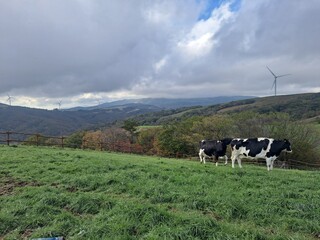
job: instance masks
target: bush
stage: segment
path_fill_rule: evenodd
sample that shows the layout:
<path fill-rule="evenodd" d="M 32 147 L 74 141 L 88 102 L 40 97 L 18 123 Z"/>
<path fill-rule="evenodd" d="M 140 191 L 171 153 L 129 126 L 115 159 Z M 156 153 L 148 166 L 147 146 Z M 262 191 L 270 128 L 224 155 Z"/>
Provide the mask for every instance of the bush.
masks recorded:
<path fill-rule="evenodd" d="M 85 131 L 78 131 L 80 132 L 76 132 L 72 134 L 65 139 L 65 144 L 67 147 L 74 148 L 81 148 L 82 144 L 82 142 L 83 138 L 86 133 Z"/>
<path fill-rule="evenodd" d="M 159 133 L 160 129 L 158 128 L 148 128 L 146 129 L 142 129 L 138 134 L 137 143 L 141 146 L 143 153 L 151 155 L 157 154 L 156 142 L 157 134 Z"/>

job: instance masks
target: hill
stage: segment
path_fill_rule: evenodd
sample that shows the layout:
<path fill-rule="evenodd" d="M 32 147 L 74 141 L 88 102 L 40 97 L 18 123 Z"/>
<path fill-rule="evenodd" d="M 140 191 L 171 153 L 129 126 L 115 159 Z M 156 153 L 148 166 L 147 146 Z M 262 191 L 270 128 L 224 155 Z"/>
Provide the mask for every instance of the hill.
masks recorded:
<path fill-rule="evenodd" d="M 142 103 L 125 102 L 127 101 L 109 103 L 114 106 L 103 105 L 96 107 L 82 109 L 62 110 L 47 110 L 13 106 L 9 106 L 4 104 L 0 104 L 0 118 L 1 120 L 0 131 L 9 131 L 35 133 L 38 132 L 45 135 L 51 135 L 55 136 L 68 135 L 76 131 L 86 129 L 94 129 L 112 124 L 116 121 L 120 121 L 132 117 L 136 119 L 141 125 L 158 125 L 172 122 L 194 116 L 205 116 L 222 113 L 232 113 L 249 110 L 261 113 L 278 112 L 285 112 L 292 116 L 292 119 L 308 121 L 319 121 L 320 111 L 320 93 L 308 93 L 304 94 L 288 95 L 274 97 L 252 98 L 213 105 L 213 99 L 190 99 L 188 101 L 185 99 L 166 99 L 144 99 Z M 197 104 L 197 106 L 177 108 L 174 107 L 182 104 L 187 105 Z M 148 102 L 159 106 L 147 104 Z M 200 102 L 203 105 L 199 106 Z M 161 108 L 161 101 L 163 104 Z M 212 105 L 205 105 L 211 103 Z M 169 110 L 169 106 L 172 106 Z"/>
<path fill-rule="evenodd" d="M 76 131 L 86 129 L 94 129 L 103 126 L 109 125 L 116 121 L 120 121 L 130 117 L 147 113 L 156 112 L 160 111 L 166 108 L 175 108 L 179 106 L 191 106 L 195 105 L 200 106 L 205 106 L 209 104 L 214 104 L 218 102 L 225 102 L 237 99 L 249 98 L 247 97 L 225 97 L 194 99 L 147 99 L 125 100 L 102 104 L 98 106 L 88 107 L 83 107 L 61 110 L 48 110 L 14 106 L 0 104 L 0 116 L 1 122 L 0 127 L 0 131 L 10 131 L 28 133 L 40 133 L 44 135 L 50 135 L 55 136 L 68 135 Z"/>
<path fill-rule="evenodd" d="M 254 98 L 230 102 L 211 106 L 184 108 L 172 110 L 166 110 L 134 117 L 145 125 L 156 125 L 183 119 L 194 116 L 206 116 L 215 114 L 234 113 L 245 111 L 254 111 L 260 113 L 280 112 L 287 113 L 295 120 L 314 121 L 319 121 L 320 117 L 320 93 L 306 93 L 304 94 L 300 94 Z"/>
<path fill-rule="evenodd" d="M 0 195 L 1 199 L 0 216 L 0 239 L 27 239 L 62 236 L 68 239 L 206 239 L 317 239 L 320 233 L 320 192 L 318 186 L 320 179 L 319 172 L 276 169 L 268 173 L 265 168 L 245 165 L 243 169 L 233 169 L 229 166 L 216 167 L 212 164 L 201 165 L 193 161 L 101 152 L 62 149 L 27 147 L 20 146 L 16 148 L 0 146 Z"/>
<path fill-rule="evenodd" d="M 96 106 L 86 107 L 78 107 L 65 110 L 84 110 L 101 109 L 130 104 L 143 104 L 155 106 L 164 109 L 174 109 L 186 107 L 201 106 L 206 106 L 229 102 L 239 100 L 255 98 L 251 96 L 219 96 L 221 97 L 201 98 L 153 98 L 131 99 L 126 99 L 117 101 L 107 102 Z"/>
<path fill-rule="evenodd" d="M 60 136 L 61 135 L 68 135 L 80 129 L 89 129 L 96 128 L 100 126 L 104 126 L 118 120 L 121 120 L 135 115 L 162 110 L 159 108 L 154 106 L 142 104 L 129 104 L 127 105 L 118 106 L 102 109 L 97 109 L 85 111 L 84 110 L 72 111 L 49 110 L 3 105 L 0 109 L 0 118 L 1 120 L 0 131 L 11 131 L 29 133 L 40 133 L 46 135 Z"/>

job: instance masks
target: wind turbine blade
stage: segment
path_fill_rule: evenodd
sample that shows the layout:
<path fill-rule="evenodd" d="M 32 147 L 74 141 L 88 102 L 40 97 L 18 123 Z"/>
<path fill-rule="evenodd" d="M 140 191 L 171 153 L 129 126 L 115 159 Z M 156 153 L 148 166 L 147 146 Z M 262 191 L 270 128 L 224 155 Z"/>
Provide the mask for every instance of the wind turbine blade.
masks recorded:
<path fill-rule="evenodd" d="M 292 74 L 286 74 L 277 76 L 278 77 L 282 77 L 287 76 Z"/>
<path fill-rule="evenodd" d="M 270 69 L 268 66 L 266 66 L 267 68 L 271 73 L 274 77 L 277 77 Z"/>

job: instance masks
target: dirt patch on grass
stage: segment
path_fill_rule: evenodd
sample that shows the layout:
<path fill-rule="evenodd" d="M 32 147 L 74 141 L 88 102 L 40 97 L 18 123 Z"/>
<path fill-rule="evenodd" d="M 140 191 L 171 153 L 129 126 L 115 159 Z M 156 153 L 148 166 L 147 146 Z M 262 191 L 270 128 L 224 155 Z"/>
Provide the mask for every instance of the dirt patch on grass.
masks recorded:
<path fill-rule="evenodd" d="M 22 181 L 15 179 L 11 177 L 6 176 L 5 178 L 0 179 L 0 196 L 9 195 L 10 195 L 13 193 L 14 189 L 18 187 L 33 186 L 40 186 L 40 184 L 36 182 L 32 182 Z"/>

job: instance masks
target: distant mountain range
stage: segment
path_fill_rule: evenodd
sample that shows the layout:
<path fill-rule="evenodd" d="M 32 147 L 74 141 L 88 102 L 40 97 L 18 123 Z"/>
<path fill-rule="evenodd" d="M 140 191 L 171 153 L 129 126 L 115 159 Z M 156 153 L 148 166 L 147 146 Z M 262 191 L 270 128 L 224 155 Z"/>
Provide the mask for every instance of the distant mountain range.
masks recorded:
<path fill-rule="evenodd" d="M 120 121 L 130 117 L 148 113 L 164 111 L 166 109 L 174 109 L 183 107 L 204 106 L 214 105 L 223 102 L 228 102 L 241 99 L 253 98 L 251 97 L 236 96 L 232 97 L 203 98 L 189 99 L 169 99 L 161 98 L 155 99 L 151 98 L 130 100 L 124 100 L 102 104 L 97 106 L 89 107 L 82 107 L 60 110 L 48 110 L 6 105 L 7 104 L 0 104 L 0 132 L 9 131 L 28 133 L 39 133 L 45 135 L 55 136 L 68 135 L 76 131 L 83 129 L 93 129 L 108 125 L 116 121 Z"/>
<path fill-rule="evenodd" d="M 219 96 L 221 97 L 201 98 L 180 98 L 176 99 L 172 98 L 152 98 L 130 99 L 126 99 L 117 101 L 109 102 L 104 103 L 99 105 L 88 107 L 78 107 L 67 109 L 65 109 L 71 111 L 80 110 L 86 110 L 101 109 L 132 104 L 139 104 L 150 105 L 165 109 L 175 109 L 184 107 L 201 106 L 207 106 L 234 101 L 246 99 L 255 98 L 254 96 Z"/>

